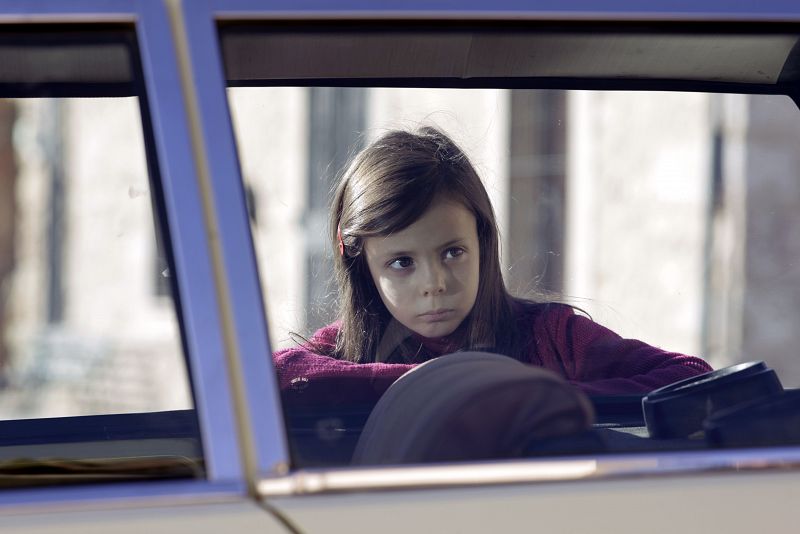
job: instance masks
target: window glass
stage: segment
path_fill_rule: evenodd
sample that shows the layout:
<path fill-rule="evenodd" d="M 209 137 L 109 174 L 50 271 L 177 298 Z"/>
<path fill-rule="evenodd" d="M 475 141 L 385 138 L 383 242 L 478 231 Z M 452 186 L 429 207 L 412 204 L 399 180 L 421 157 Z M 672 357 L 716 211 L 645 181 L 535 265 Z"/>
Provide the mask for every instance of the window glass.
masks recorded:
<path fill-rule="evenodd" d="M 148 166 L 147 131 L 143 127 L 144 97 L 140 84 L 132 31 L 122 29 L 45 31 L 38 27 L 18 32 L 7 30 L 0 33 L 0 55 L 16 59 L 0 69 L 0 358 L 0 486 L 124 479 L 132 477 L 202 476 L 202 462 L 180 330 L 156 168 Z"/>
<path fill-rule="evenodd" d="M 191 404 L 173 300 L 163 285 L 170 273 L 160 241 L 156 239 L 151 191 L 147 172 L 138 100 L 131 98 L 50 99 L 11 99 L 2 101 L 6 119 L 7 158 L 5 228 L 4 356 L 6 385 L 1 397 L 4 418 L 44 417 L 189 408 Z"/>
<path fill-rule="evenodd" d="M 800 341 L 796 329 L 799 243 L 795 237 L 800 111 L 787 96 L 683 91 L 582 90 L 580 81 L 623 76 L 752 82 L 750 66 L 715 64 L 706 74 L 702 58 L 684 71 L 677 60 L 710 36 L 664 37 L 672 53 L 641 36 L 616 41 L 607 35 L 596 45 L 618 55 L 596 65 L 579 35 L 546 41 L 555 56 L 584 53 L 565 71 L 555 62 L 520 53 L 524 46 L 544 46 L 535 39 L 474 41 L 468 59 L 460 54 L 459 33 L 382 37 L 343 32 L 333 35 L 264 33 L 223 31 L 229 98 L 261 274 L 272 345 L 296 466 L 415 462 L 507 457 L 797 444 L 799 438 L 762 430 L 785 426 L 777 415 L 755 430 L 752 411 L 722 419 L 725 410 L 750 408 L 798 413 L 786 391 L 800 385 L 800 366 L 791 349 Z M 463 172 L 450 159 L 432 172 L 416 155 L 446 158 L 442 135 L 456 143 L 480 177 L 496 216 L 501 276 L 509 293 L 517 298 L 504 322 L 488 314 L 481 297 L 490 277 L 482 258 L 487 243 L 473 197 L 456 189 L 429 189 L 421 176 Z M 750 46 L 778 80 L 795 36 L 727 36 L 718 43 L 721 50 Z M 419 165 L 402 176 L 432 194 L 428 202 L 410 195 L 399 202 L 387 176 L 413 159 Z M 470 289 L 470 267 L 454 267 L 478 248 L 477 278 L 466 316 L 459 316 L 458 292 Z M 476 241 L 432 242 L 440 236 L 470 234 L 455 212 L 436 209 L 456 204 L 477 221 Z M 505 79 L 539 74 L 572 89 L 516 88 Z M 506 361 L 446 357 L 476 350 L 503 354 L 526 364 L 503 370 Z M 544 421 L 543 406 L 560 406 L 559 420 L 572 431 L 561 433 Z M 285 48 L 305 58 L 303 62 L 254 60 Z M 534 393 L 552 374 L 567 380 L 547 395 Z M 652 68 L 640 58 L 626 64 L 629 46 L 662 62 Z M 687 397 L 652 392 L 682 380 Z M 398 130 L 419 137 L 427 126 L 439 130 L 424 142 L 395 134 Z M 343 179 L 358 184 L 341 197 L 335 191 Z M 425 64 L 413 62 L 416 53 L 432 57 Z M 372 348 L 367 354 L 346 351 L 354 346 Z M 467 74 L 485 78 L 471 88 Z M 490 335 L 481 334 L 480 324 L 490 324 Z M 438 149 L 425 153 L 434 135 Z M 361 329 L 367 336 L 343 335 Z M 550 371 L 540 377 L 531 368 Z"/>

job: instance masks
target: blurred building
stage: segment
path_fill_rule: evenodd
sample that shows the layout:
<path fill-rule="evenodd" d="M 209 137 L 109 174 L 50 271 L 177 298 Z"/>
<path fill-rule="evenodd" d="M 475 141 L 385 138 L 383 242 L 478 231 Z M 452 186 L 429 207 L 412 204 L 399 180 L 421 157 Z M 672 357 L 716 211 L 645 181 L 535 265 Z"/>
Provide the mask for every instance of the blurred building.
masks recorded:
<path fill-rule="evenodd" d="M 157 237 L 137 99 L 28 99 L 14 101 L 13 147 L 15 160 L 13 269 L 2 281 L 6 299 L 2 327 L 8 353 L 5 371 L 6 386 L 0 393 L 0 418 L 33 417 L 158 410 L 184 408 L 191 406 L 188 382 L 166 266 Z"/>
<path fill-rule="evenodd" d="M 800 383 L 800 372 L 788 354 L 797 341 L 792 323 L 800 310 L 793 295 L 796 258 L 800 257 L 789 222 L 798 206 L 795 146 L 799 139 L 797 106 L 786 97 L 684 93 L 663 93 L 408 89 L 288 88 L 237 88 L 228 90 L 245 179 L 254 193 L 254 228 L 274 347 L 291 345 L 290 331 L 307 335 L 333 318 L 333 299 L 325 227 L 331 187 L 350 156 L 385 129 L 432 124 L 442 127 L 465 148 L 486 182 L 500 221 L 508 283 L 517 295 L 547 295 L 573 303 L 624 336 L 635 337 L 664 348 L 703 356 L 717 367 L 760 358 L 775 366 L 787 384 Z"/>

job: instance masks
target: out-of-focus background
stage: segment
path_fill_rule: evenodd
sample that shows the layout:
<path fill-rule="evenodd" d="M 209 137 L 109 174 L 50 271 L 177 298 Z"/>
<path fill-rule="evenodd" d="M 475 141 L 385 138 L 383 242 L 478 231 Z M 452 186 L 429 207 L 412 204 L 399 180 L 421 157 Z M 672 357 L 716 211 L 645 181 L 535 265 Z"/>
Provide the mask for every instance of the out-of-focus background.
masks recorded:
<path fill-rule="evenodd" d="M 139 104 L 137 98 L 28 99 L 0 101 L 0 270 L 0 419 L 44 417 L 164 410 L 191 407 L 191 399 L 165 253 L 159 237 L 147 169 Z"/>
<path fill-rule="evenodd" d="M 504 261 L 509 285 L 519 296 L 547 290 L 589 312 L 594 319 L 624 335 L 669 349 L 702 356 L 716 367 L 762 358 L 775 368 L 786 386 L 800 386 L 800 359 L 793 351 L 800 343 L 800 232 L 793 230 L 800 217 L 800 111 L 787 97 L 686 93 L 380 88 L 239 88 L 228 89 L 274 350 L 291 344 L 289 332 L 307 335 L 333 319 L 335 294 L 330 282 L 330 252 L 325 229 L 331 188 L 351 154 L 388 129 L 436 125 L 452 136 L 469 155 L 487 185 L 501 225 Z M 138 99 L 30 99 L 0 100 L 0 410 L 1 419 L 190 408 L 191 398 L 157 204 L 146 162 Z"/>
<path fill-rule="evenodd" d="M 388 129 L 436 125 L 452 136 L 469 155 L 488 187 L 500 222 L 508 284 L 519 296 L 546 290 L 590 313 L 594 319 L 620 333 L 664 348 L 702 356 L 716 367 L 762 358 L 775 368 L 786 386 L 800 386 L 800 358 L 793 352 L 800 343 L 800 233 L 794 230 L 800 216 L 800 113 L 791 99 L 779 96 L 664 92 L 370 88 L 229 88 L 228 92 L 250 207 L 274 349 L 291 345 L 289 331 L 307 335 L 334 318 L 334 292 L 330 280 L 330 247 L 325 226 L 331 187 L 352 153 Z"/>

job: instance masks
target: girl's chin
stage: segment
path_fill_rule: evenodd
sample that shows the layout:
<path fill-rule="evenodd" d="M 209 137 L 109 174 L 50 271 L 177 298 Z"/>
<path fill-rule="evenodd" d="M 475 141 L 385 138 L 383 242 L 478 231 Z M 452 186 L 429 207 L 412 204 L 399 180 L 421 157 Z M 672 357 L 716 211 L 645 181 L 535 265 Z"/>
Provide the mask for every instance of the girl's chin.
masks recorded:
<path fill-rule="evenodd" d="M 415 329 L 413 329 L 416 334 L 425 338 L 429 338 L 433 339 L 445 337 L 453 333 L 458 328 L 458 324 L 453 325 L 448 323 L 437 323 L 433 324 L 427 324 Z"/>

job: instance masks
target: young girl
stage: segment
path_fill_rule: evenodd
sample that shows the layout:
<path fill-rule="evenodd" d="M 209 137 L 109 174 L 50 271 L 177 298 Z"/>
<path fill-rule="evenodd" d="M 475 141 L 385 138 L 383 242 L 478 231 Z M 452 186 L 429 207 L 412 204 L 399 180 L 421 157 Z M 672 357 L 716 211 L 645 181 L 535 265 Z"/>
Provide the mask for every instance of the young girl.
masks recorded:
<path fill-rule="evenodd" d="M 636 340 L 624 339 L 563 304 L 527 301 L 508 294 L 500 267 L 498 230 L 489 197 L 472 164 L 452 140 L 434 128 L 426 127 L 415 133 L 392 130 L 358 154 L 339 183 L 333 201 L 330 224 L 339 297 L 339 321 L 321 329 L 300 346 L 276 352 L 274 359 L 284 400 L 290 404 L 342 404 L 375 402 L 398 377 L 419 363 L 449 353 L 466 350 L 496 352 L 556 372 L 588 394 L 643 393 L 687 377 L 712 370 L 702 359 L 664 351 Z"/>

